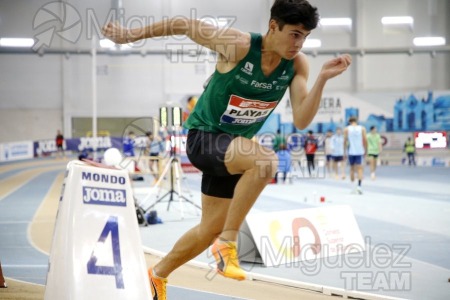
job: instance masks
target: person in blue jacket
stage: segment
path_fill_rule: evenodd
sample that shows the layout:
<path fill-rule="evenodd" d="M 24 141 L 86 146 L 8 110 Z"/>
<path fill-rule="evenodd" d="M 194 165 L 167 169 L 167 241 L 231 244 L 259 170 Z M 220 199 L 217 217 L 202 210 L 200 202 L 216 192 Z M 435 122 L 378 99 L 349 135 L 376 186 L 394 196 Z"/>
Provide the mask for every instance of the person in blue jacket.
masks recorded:
<path fill-rule="evenodd" d="M 124 137 L 123 142 L 123 152 L 124 156 L 129 157 L 134 157 L 135 155 L 134 147 L 135 145 L 135 136 L 133 131 L 130 131 L 126 137 Z"/>
<path fill-rule="evenodd" d="M 283 183 L 287 182 L 286 181 L 287 175 L 290 171 L 291 165 L 291 157 L 290 153 L 285 144 L 280 144 L 279 149 L 276 154 L 277 154 L 279 162 L 277 172 L 275 176 L 275 183 L 278 183 L 278 175 L 281 174 L 282 176 Z"/>

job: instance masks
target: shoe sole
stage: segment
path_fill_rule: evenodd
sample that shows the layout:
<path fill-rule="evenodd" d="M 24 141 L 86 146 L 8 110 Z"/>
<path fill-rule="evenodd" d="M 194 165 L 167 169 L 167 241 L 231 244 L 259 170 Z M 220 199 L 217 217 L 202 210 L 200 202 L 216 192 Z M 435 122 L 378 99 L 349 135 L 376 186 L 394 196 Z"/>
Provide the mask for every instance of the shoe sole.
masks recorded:
<path fill-rule="evenodd" d="M 227 278 L 228 278 L 240 281 L 243 281 L 247 278 L 245 277 L 235 277 L 226 275 L 226 274 L 219 269 L 217 268 L 216 270 L 218 271 L 216 272 L 223 276 Z"/>

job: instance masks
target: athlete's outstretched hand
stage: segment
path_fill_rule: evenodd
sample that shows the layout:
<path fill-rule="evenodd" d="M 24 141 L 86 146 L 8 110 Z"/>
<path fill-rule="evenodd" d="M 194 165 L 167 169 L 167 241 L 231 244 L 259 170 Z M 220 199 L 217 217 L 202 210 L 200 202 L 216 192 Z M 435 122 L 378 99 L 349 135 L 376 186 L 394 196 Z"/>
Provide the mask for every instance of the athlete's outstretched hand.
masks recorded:
<path fill-rule="evenodd" d="M 112 41 L 117 44 L 124 44 L 129 42 L 128 37 L 128 29 L 123 27 L 117 22 L 110 22 L 102 28 L 102 32 L 104 36 Z"/>
<path fill-rule="evenodd" d="M 324 78 L 329 79 L 334 77 L 342 73 L 350 66 L 352 59 L 350 55 L 349 54 L 345 54 L 330 60 L 324 63 L 323 68 L 322 66 L 321 74 Z"/>

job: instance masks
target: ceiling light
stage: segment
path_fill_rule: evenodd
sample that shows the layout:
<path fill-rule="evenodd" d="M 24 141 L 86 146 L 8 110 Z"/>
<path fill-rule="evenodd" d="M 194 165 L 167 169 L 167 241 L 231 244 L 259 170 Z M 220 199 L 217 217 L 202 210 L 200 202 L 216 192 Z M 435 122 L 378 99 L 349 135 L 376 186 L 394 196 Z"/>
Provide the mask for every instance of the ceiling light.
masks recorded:
<path fill-rule="evenodd" d="M 415 46 L 438 46 L 445 45 L 446 43 L 446 39 L 443 37 L 417 37 L 413 39 L 413 42 Z"/>
<path fill-rule="evenodd" d="M 342 26 L 351 27 L 352 23 L 352 19 L 348 18 L 323 18 L 321 19 L 320 20 L 320 25 L 323 26 Z"/>
<path fill-rule="evenodd" d="M 130 50 L 131 48 L 130 44 L 116 44 L 112 41 L 108 39 L 103 39 L 99 41 L 99 43 L 101 48 L 104 48 L 116 51 L 123 51 Z"/>
<path fill-rule="evenodd" d="M 0 46 L 5 47 L 30 47 L 34 45 L 34 39 L 30 38 L 0 38 Z"/>
<path fill-rule="evenodd" d="M 317 48 L 321 47 L 321 40 L 319 39 L 306 39 L 306 40 L 303 45 L 303 48 Z"/>
<path fill-rule="evenodd" d="M 116 44 L 112 41 L 108 39 L 101 39 L 99 42 L 101 47 L 104 48 L 113 48 L 115 45 Z"/>
<path fill-rule="evenodd" d="M 413 25 L 414 21 L 414 19 L 410 16 L 394 16 L 392 17 L 383 17 L 381 20 L 382 24 L 385 25 Z"/>

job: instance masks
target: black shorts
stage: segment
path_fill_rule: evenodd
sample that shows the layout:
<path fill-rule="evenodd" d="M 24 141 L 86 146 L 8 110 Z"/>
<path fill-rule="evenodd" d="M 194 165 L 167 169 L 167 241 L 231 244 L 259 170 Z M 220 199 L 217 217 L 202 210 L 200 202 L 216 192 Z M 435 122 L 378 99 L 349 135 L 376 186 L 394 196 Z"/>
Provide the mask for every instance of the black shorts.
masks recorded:
<path fill-rule="evenodd" d="M 211 133 L 195 129 L 191 129 L 188 133 L 186 148 L 187 155 L 191 163 L 197 168 L 203 172 L 201 190 L 203 194 L 216 197 L 233 199 L 235 187 L 242 174 L 233 175 L 229 173 L 225 165 L 225 154 L 230 143 L 237 135 L 225 133 Z"/>
<path fill-rule="evenodd" d="M 310 162 L 314 162 L 315 154 L 306 154 L 307 161 Z"/>
<path fill-rule="evenodd" d="M 363 164 L 362 163 L 363 157 L 363 155 L 350 155 L 349 154 L 348 159 L 350 166 L 359 165 Z"/>
<path fill-rule="evenodd" d="M 334 162 L 338 162 L 343 161 L 343 156 L 332 156 L 332 158 Z"/>
<path fill-rule="evenodd" d="M 372 158 L 377 159 L 379 155 L 377 154 L 368 154 L 369 157 L 374 157 Z"/>

